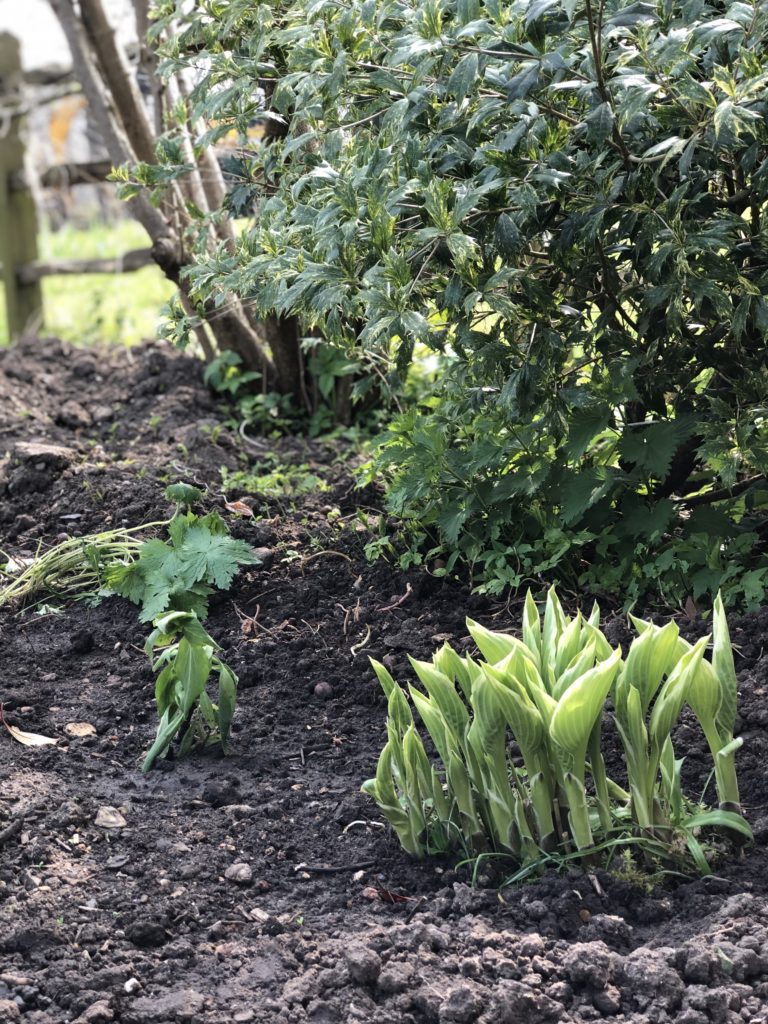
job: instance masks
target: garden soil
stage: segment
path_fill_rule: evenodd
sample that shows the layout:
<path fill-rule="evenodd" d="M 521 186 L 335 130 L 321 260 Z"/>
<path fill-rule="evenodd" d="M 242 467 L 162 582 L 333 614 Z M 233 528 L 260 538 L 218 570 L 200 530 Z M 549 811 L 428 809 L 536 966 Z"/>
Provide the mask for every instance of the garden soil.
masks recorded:
<path fill-rule="evenodd" d="M 328 1024 L 538 1024 L 608 1020 L 638 1024 L 757 1024 L 768 1020 L 768 790 L 767 611 L 730 620 L 740 680 L 741 784 L 757 843 L 723 860 L 709 879 L 664 875 L 652 886 L 617 861 L 613 871 L 547 873 L 521 886 L 496 888 L 509 866 L 491 861 L 480 865 L 474 888 L 468 870 L 444 860 L 415 863 L 402 853 L 359 784 L 372 774 L 384 737 L 385 706 L 367 657 L 383 658 L 400 680 L 409 678 L 406 654 L 427 657 L 446 639 L 467 651 L 466 614 L 499 629 L 514 625 L 520 604 L 496 605 L 457 582 L 366 561 L 363 549 L 382 507 L 377 489 L 355 490 L 346 448 L 292 439 L 273 441 L 243 437 L 201 382 L 198 363 L 155 345 L 107 354 L 69 348 L 52 339 L 30 339 L 0 354 L 0 549 L 19 559 L 68 536 L 168 517 L 163 486 L 178 479 L 207 486 L 206 504 L 219 506 L 236 533 L 262 550 L 263 565 L 246 569 L 212 607 L 208 626 L 241 679 L 230 754 L 225 758 L 212 749 L 141 774 L 140 762 L 154 734 L 153 683 L 135 607 L 119 599 L 64 607 L 52 596 L 37 610 L 0 612 L 0 695 L 9 724 L 56 739 L 56 746 L 24 747 L 0 728 L 0 1022 L 122 1024 L 269 1022 Z M 220 467 L 266 473 L 276 459 L 308 467 L 324 484 L 297 495 L 229 493 L 254 506 L 253 520 L 224 510 Z M 707 783 L 707 757 L 695 724 L 685 719 L 676 738 L 692 793 Z M 626 626 L 617 616 L 606 628 L 613 641 L 627 641 Z M 702 623 L 682 623 L 691 635 L 704 630 Z M 608 758 L 620 774 L 618 750 Z"/>

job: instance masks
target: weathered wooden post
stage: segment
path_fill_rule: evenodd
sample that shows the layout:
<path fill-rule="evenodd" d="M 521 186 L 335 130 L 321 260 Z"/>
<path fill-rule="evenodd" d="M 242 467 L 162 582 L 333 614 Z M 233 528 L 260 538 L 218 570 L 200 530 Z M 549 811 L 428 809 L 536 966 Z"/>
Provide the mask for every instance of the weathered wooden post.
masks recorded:
<path fill-rule="evenodd" d="M 0 33 L 0 262 L 5 293 L 8 330 L 10 339 L 18 337 L 29 327 L 39 328 L 42 324 L 42 294 L 39 281 L 23 282 L 17 273 L 20 267 L 37 259 L 37 219 L 33 196 L 26 184 L 24 174 L 23 110 L 13 108 L 22 101 L 21 89 L 22 69 L 18 39 L 7 33 Z"/>

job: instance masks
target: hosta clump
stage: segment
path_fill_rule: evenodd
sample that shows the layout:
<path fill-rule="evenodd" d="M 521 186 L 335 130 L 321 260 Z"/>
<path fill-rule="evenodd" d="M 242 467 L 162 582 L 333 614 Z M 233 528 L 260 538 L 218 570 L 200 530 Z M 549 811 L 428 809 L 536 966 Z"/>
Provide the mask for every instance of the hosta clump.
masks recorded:
<path fill-rule="evenodd" d="M 621 648 L 613 649 L 600 628 L 600 611 L 567 618 L 554 590 L 549 591 L 542 619 L 530 592 L 526 598 L 521 637 L 491 631 L 468 619 L 468 627 L 482 657 L 462 657 L 447 644 L 428 663 L 410 659 L 423 689 L 409 684 L 408 692 L 438 756 L 439 765 L 428 757 L 405 693 L 382 664 L 372 663 L 388 699 L 387 739 L 375 775 L 362 789 L 376 800 L 406 850 L 417 857 L 455 850 L 471 855 L 491 851 L 509 853 L 525 865 L 544 856 L 573 853 L 590 857 L 618 843 L 636 842 L 657 856 L 668 856 L 682 838 L 701 871 L 710 870 L 698 834 L 702 827 L 719 826 L 750 836 L 749 827 L 741 816 L 734 758 L 741 741 L 733 737 L 736 708 L 736 681 L 725 614 L 719 597 L 714 611 L 714 642 L 711 660 L 706 659 L 707 636 L 692 646 L 681 637 L 674 622 L 661 627 L 633 618 L 638 634 L 624 659 Z M 713 756 L 720 807 L 709 811 L 688 801 L 681 788 L 681 761 L 676 758 L 671 735 L 686 702 L 700 722 Z M 602 720 L 610 697 L 626 760 L 626 789 L 607 776 L 602 749 Z M 517 746 L 512 759 L 510 740 Z"/>

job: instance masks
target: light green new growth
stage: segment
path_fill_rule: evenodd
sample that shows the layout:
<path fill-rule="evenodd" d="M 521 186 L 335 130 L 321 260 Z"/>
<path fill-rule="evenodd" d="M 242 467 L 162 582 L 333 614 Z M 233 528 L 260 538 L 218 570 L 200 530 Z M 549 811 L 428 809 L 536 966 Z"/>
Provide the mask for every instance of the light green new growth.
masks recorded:
<path fill-rule="evenodd" d="M 566 617 L 555 591 L 550 589 L 542 620 L 530 592 L 525 601 L 521 638 L 489 630 L 469 619 L 467 625 L 483 659 L 462 658 L 446 643 L 429 662 L 411 661 L 422 687 L 408 686 L 411 699 L 438 755 L 440 765 L 431 763 L 417 731 L 406 695 L 382 664 L 371 662 L 388 699 L 387 741 L 375 777 L 363 785 L 393 826 L 403 847 L 415 857 L 454 850 L 473 855 L 493 851 L 511 854 L 524 865 L 551 854 L 576 852 L 593 858 L 597 850 L 632 837 L 654 855 L 669 856 L 681 837 L 701 872 L 710 871 L 697 831 L 704 827 L 726 827 L 749 837 L 752 833 L 740 813 L 734 756 L 742 740 L 733 738 L 736 709 L 736 680 L 724 611 L 719 598 L 715 607 L 712 661 L 705 659 L 708 636 L 691 645 L 682 639 L 674 622 L 661 627 L 633 618 L 638 634 L 624 659 L 620 648 L 613 650 L 601 630 L 597 605 L 589 616 Z M 708 812 L 685 799 L 680 782 L 681 761 L 675 758 L 671 734 L 687 702 L 700 722 L 713 756 L 720 809 Z M 602 750 L 602 719 L 609 696 L 625 756 L 628 792 L 607 777 Z M 508 749 L 510 737 L 518 745 L 521 764 L 511 762 Z"/>

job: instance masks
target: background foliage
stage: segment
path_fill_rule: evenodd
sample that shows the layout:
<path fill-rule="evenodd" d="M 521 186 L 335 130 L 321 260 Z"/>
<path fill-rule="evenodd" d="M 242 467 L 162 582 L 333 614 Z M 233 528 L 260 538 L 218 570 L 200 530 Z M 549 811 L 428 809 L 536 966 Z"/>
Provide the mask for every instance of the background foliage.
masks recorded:
<path fill-rule="evenodd" d="M 229 214 L 255 214 L 236 251 L 201 251 L 191 275 L 200 302 L 220 301 L 234 291 L 266 315 L 299 316 L 307 348 L 332 352 L 335 372 L 367 371 L 354 387 L 355 398 L 399 394 L 416 346 L 437 352 L 440 366 L 425 396 L 394 419 L 375 454 L 370 473 L 388 480 L 390 508 L 405 520 L 409 560 L 441 555 L 440 573 L 468 563 L 475 578 L 494 591 L 545 574 L 572 585 L 635 596 L 657 589 L 674 602 L 723 590 L 729 599 L 759 604 L 768 585 L 766 541 L 768 261 L 765 202 L 768 191 L 768 9 L 758 3 L 441 0 L 287 0 L 270 6 L 238 0 L 204 0 L 189 14 L 169 0 L 158 4 L 158 31 L 176 26 L 165 53 L 168 72 L 193 64 L 199 72 L 195 111 L 210 124 L 201 147 L 235 127 L 244 142 L 233 161 Z M 172 131 L 158 148 L 165 165 L 145 182 L 185 173 Z M 269 144 L 246 141 L 258 122 Z"/>

